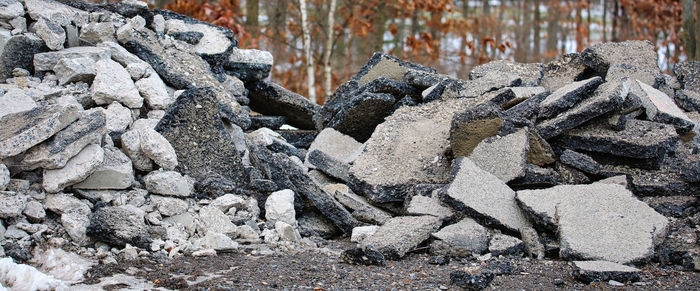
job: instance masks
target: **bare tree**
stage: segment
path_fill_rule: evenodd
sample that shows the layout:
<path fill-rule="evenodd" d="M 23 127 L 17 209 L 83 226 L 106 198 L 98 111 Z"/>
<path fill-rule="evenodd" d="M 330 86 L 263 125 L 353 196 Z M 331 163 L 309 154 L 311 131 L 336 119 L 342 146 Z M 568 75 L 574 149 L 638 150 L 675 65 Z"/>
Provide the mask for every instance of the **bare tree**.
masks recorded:
<path fill-rule="evenodd" d="M 257 37 L 259 30 L 259 0 L 246 0 L 246 20 L 245 24 L 250 33 L 252 37 Z"/>
<path fill-rule="evenodd" d="M 336 0 L 330 0 L 327 23 L 328 23 L 327 32 L 327 36 L 325 48 L 324 59 L 324 84 L 323 88 L 327 98 L 332 94 L 332 76 L 331 55 L 333 51 L 334 30 L 335 20 L 335 13 L 337 2 Z"/>
<path fill-rule="evenodd" d="M 303 41 L 303 49 L 306 57 L 307 75 L 308 93 L 308 97 L 312 103 L 316 104 L 317 102 L 316 94 L 315 89 L 315 81 L 314 64 L 312 56 L 311 45 L 310 31 L 308 19 L 307 4 L 306 0 L 299 0 L 300 7 L 301 13 L 302 29 Z"/>

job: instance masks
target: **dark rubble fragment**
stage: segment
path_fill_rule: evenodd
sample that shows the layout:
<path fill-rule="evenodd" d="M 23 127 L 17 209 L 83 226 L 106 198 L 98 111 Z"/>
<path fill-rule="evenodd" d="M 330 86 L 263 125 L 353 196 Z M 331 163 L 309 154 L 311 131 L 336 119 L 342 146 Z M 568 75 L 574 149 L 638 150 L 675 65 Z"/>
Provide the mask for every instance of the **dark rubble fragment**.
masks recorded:
<path fill-rule="evenodd" d="M 560 56 L 546 64 L 544 74 L 540 83 L 544 87 L 548 90 L 554 91 L 570 83 L 592 77 L 594 73 L 592 70 L 585 65 L 579 53 L 572 53 Z"/>
<path fill-rule="evenodd" d="M 537 127 L 540 135 L 546 139 L 550 139 L 589 121 L 610 112 L 616 111 L 620 109 L 628 93 L 629 87 L 628 82 L 607 82 L 597 88 L 592 96 L 580 102 L 572 108 L 550 119 L 540 122 Z"/>
<path fill-rule="evenodd" d="M 267 81 L 260 81 L 246 84 L 246 88 L 249 90 L 250 106 L 252 110 L 266 115 L 285 116 L 287 119 L 287 123 L 300 129 L 316 129 L 312 119 L 314 115 L 320 108 L 318 105 L 312 103 L 304 97 L 286 89 L 277 84 Z"/>
<path fill-rule="evenodd" d="M 601 171 L 602 166 L 591 157 L 584 154 L 573 151 L 566 149 L 560 156 L 560 161 L 565 164 L 587 173 L 590 174 L 597 174 Z"/>
<path fill-rule="evenodd" d="M 700 62 L 696 61 L 691 62 L 681 62 L 674 65 L 673 71 L 677 78 L 683 89 L 694 91 L 697 93 L 700 93 Z"/>
<path fill-rule="evenodd" d="M 346 250 L 341 253 L 341 259 L 345 262 L 349 264 L 371 266 L 373 265 L 378 266 L 385 266 L 385 258 L 381 253 L 370 248 L 355 248 L 353 249 Z"/>
<path fill-rule="evenodd" d="M 489 271 L 479 271 L 474 274 L 466 271 L 455 271 L 450 274 L 450 279 L 451 283 L 466 290 L 474 291 L 479 290 L 485 289 L 491 282 L 495 278 L 495 274 Z"/>
<path fill-rule="evenodd" d="M 249 130 L 256 130 L 264 127 L 275 130 L 279 128 L 286 123 L 286 116 L 251 116 L 251 125 Z"/>
<path fill-rule="evenodd" d="M 169 108 L 166 114 L 160 121 L 155 129 L 168 140 L 175 150 L 178 158 L 178 170 L 182 173 L 187 174 L 198 179 L 203 179 L 214 173 L 218 174 L 239 186 L 244 186 L 248 180 L 242 161 L 242 154 L 236 147 L 236 143 L 227 129 L 236 125 L 227 120 L 219 111 L 219 103 L 214 92 L 208 88 L 187 90 L 183 92 Z"/>
<path fill-rule="evenodd" d="M 277 130 L 276 132 L 280 134 L 288 143 L 299 149 L 308 149 L 319 133 L 315 130 Z"/>
<path fill-rule="evenodd" d="M 694 91 L 688 90 L 676 90 L 675 93 L 675 98 L 676 104 L 682 108 L 686 111 L 700 112 L 700 93 Z"/>
<path fill-rule="evenodd" d="M 34 72 L 33 57 L 35 54 L 48 51 L 48 49 L 42 40 L 35 33 L 27 33 L 13 36 L 5 43 L 0 55 L 0 81 L 5 81 L 5 79 L 13 77 L 12 73 L 15 68 L 22 68 L 32 73 Z"/>
<path fill-rule="evenodd" d="M 589 96 L 603 81 L 600 77 L 594 77 L 589 79 L 568 84 L 558 89 L 548 96 L 540 103 L 540 107 L 538 115 L 538 119 L 547 119 L 553 117 L 561 112 L 571 108 L 581 100 Z"/>

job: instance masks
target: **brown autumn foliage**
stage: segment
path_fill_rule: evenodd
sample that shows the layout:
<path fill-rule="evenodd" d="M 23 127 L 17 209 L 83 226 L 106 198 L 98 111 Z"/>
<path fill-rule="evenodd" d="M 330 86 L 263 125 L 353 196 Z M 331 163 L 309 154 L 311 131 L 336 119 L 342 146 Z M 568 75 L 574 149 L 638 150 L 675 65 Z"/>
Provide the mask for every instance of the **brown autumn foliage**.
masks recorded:
<path fill-rule="evenodd" d="M 316 66 L 317 94 L 321 103 L 328 92 L 322 92 L 322 62 L 327 29 L 333 29 L 334 35 L 332 52 L 333 88 L 353 76 L 375 51 L 383 51 L 410 61 L 437 68 L 442 72 L 466 78 L 470 67 L 495 59 L 508 59 L 527 62 L 541 62 L 563 53 L 576 51 L 602 41 L 619 41 L 631 39 L 648 39 L 660 49 L 663 69 L 684 58 L 683 43 L 680 34 L 682 23 L 681 0 L 530 0 L 494 1 L 436 0 L 339 0 L 333 28 L 327 28 L 328 0 L 310 0 L 308 4 L 312 49 Z M 276 61 L 272 74 L 273 80 L 302 95 L 306 92 L 301 32 L 300 13 L 297 0 L 221 0 L 215 1 L 193 0 L 174 0 L 164 8 L 231 29 L 236 35 L 242 48 L 257 48 L 272 51 Z M 260 25 L 253 27 L 245 24 L 248 17 L 256 17 Z M 248 9 L 258 7 L 260 11 Z"/>

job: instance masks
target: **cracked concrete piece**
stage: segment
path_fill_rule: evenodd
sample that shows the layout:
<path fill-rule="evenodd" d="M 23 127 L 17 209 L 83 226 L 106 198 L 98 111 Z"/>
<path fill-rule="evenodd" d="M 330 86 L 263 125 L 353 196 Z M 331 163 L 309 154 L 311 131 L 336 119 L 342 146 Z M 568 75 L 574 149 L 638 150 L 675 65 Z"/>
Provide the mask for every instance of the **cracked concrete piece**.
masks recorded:
<path fill-rule="evenodd" d="M 43 186 L 46 191 L 50 193 L 56 193 L 69 186 L 80 182 L 84 180 L 98 169 L 104 160 L 104 150 L 98 145 L 87 145 L 84 149 L 82 149 L 76 156 L 71 158 L 62 168 L 53 170 L 44 170 L 43 179 Z"/>
<path fill-rule="evenodd" d="M 502 137 L 498 136 L 484 140 L 475 148 L 469 156 L 469 159 L 482 169 L 494 175 L 506 183 L 523 176 L 526 162 L 526 158 L 530 148 L 529 133 L 528 128 L 523 128 L 511 134 Z"/>
<path fill-rule="evenodd" d="M 409 251 L 430 237 L 430 234 L 438 230 L 441 224 L 441 219 L 433 216 L 404 216 L 393 218 L 380 227 L 374 234 L 363 241 L 362 245 L 376 250 L 382 253 L 385 257 L 396 259 L 403 257 Z"/>
<path fill-rule="evenodd" d="M 40 143 L 49 138 L 78 119 L 80 115 L 79 108 L 75 106 L 50 105 L 50 106 L 37 107 L 27 111 L 15 113 L 3 116 L 0 121 L 0 159 L 17 155 Z"/>

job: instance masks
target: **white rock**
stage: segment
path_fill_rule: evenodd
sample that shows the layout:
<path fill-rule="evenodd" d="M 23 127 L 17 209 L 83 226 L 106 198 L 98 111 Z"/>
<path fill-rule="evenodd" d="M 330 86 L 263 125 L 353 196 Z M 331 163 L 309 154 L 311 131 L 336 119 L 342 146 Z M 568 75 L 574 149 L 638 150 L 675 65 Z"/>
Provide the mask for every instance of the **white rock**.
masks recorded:
<path fill-rule="evenodd" d="M 36 201 L 29 201 L 26 205 L 22 213 L 31 221 L 37 222 L 41 221 L 45 218 L 46 214 L 42 204 L 40 202 Z"/>
<path fill-rule="evenodd" d="M 286 241 L 293 242 L 297 242 L 301 240 L 301 236 L 297 230 L 291 225 L 285 222 L 281 221 L 276 221 L 275 224 L 275 229 L 281 240 Z"/>
<path fill-rule="evenodd" d="M 151 201 L 157 208 L 161 215 L 166 216 L 172 216 L 176 215 L 181 214 L 187 211 L 188 207 L 187 201 L 178 198 L 161 196 L 157 195 L 151 195 L 150 197 Z"/>
<path fill-rule="evenodd" d="M 89 13 L 69 6 L 56 1 L 38 0 L 24 0 L 25 5 L 27 12 L 32 19 L 38 20 L 42 17 L 47 18 L 61 26 L 66 26 L 73 22 L 79 26 L 81 26 L 87 23 L 89 19 Z"/>
<path fill-rule="evenodd" d="M 35 71 L 51 71 L 61 59 L 68 58 L 70 59 L 86 57 L 91 59 L 96 62 L 103 59 L 109 59 L 112 55 L 111 51 L 105 48 L 99 47 L 72 47 L 59 51 L 40 53 L 34 55 L 33 63 Z"/>
<path fill-rule="evenodd" d="M 194 185 L 185 177 L 184 177 L 177 172 L 171 171 L 154 171 L 144 177 L 144 182 L 147 190 L 151 193 L 159 194 L 168 196 L 187 197 L 192 193 Z"/>
<path fill-rule="evenodd" d="M 147 113 L 147 117 L 150 119 L 160 120 L 161 119 L 165 116 L 166 112 L 165 110 L 151 110 Z"/>
<path fill-rule="evenodd" d="M 203 33 L 204 35 L 198 43 L 194 47 L 194 51 L 198 54 L 207 54 L 211 55 L 224 53 L 231 45 L 231 40 L 227 38 L 223 32 L 215 27 L 205 24 L 197 24 L 185 23 L 181 20 L 173 19 L 165 20 L 166 29 L 166 33 L 170 34 L 180 32 L 194 31 Z"/>
<path fill-rule="evenodd" d="M 211 206 L 207 206 L 200 209 L 199 214 L 200 221 L 205 232 L 208 233 L 213 232 L 227 234 L 227 235 L 236 233 L 236 227 L 231 221 L 222 211 L 215 207 Z"/>
<path fill-rule="evenodd" d="M 163 16 L 159 14 L 155 14 L 153 20 L 152 27 L 154 31 L 160 34 L 164 33 L 165 29 L 165 20 Z"/>
<path fill-rule="evenodd" d="M 282 221 L 291 225 L 296 225 L 296 222 L 294 206 L 294 191 L 287 189 L 271 193 L 266 201 L 265 206 L 266 211 L 265 216 L 266 220 L 271 222 L 278 221 Z"/>
<path fill-rule="evenodd" d="M 131 161 L 125 154 L 115 147 L 104 147 L 104 161 L 89 177 L 79 184 L 74 185 L 75 188 L 84 189 L 103 190 L 114 189 L 119 190 L 128 188 L 134 183 L 134 173 Z"/>
<path fill-rule="evenodd" d="M 54 195 L 47 195 L 45 202 L 45 208 L 57 214 L 61 215 L 61 223 L 74 241 L 80 243 L 84 243 L 88 241 L 86 234 L 86 230 L 89 224 L 89 216 L 91 213 L 90 207 L 73 196 L 66 194 L 58 194 Z"/>
<path fill-rule="evenodd" d="M 151 66 L 144 62 L 133 62 L 135 63 L 130 63 L 126 66 L 126 70 L 127 70 L 134 81 L 150 76 L 152 71 Z M 136 82 L 137 90 L 139 87 L 138 82 L 137 84 Z"/>
<path fill-rule="evenodd" d="M 238 209 L 246 208 L 246 200 L 242 197 L 238 195 L 232 194 L 226 194 L 217 198 L 208 205 L 212 206 L 217 207 L 223 212 L 227 212 L 230 208 L 234 207 Z"/>
<path fill-rule="evenodd" d="M 368 237 L 372 236 L 380 227 L 375 225 L 370 225 L 368 226 L 361 226 L 353 228 L 351 236 L 351 242 L 361 243 L 362 241 Z"/>
<path fill-rule="evenodd" d="M 3 1 L 5 6 L 3 6 L 0 10 L 0 19 L 7 20 L 23 16 L 25 13 L 24 8 L 21 2 L 17 1 Z"/>
<path fill-rule="evenodd" d="M 10 181 L 10 173 L 8 169 L 4 164 L 0 163 L 0 191 L 4 191 L 5 190 L 7 185 Z"/>
<path fill-rule="evenodd" d="M 117 101 L 130 108 L 141 108 L 143 105 L 143 99 L 140 95 L 128 72 L 118 62 L 107 59 L 96 62 L 96 75 L 91 88 L 93 95 L 93 99 L 98 105 L 102 105 Z"/>
<path fill-rule="evenodd" d="M 261 235 L 251 227 L 247 225 L 242 225 L 237 228 L 237 232 L 239 237 L 243 239 L 258 239 Z"/>
<path fill-rule="evenodd" d="M 86 43 L 91 45 L 95 45 L 102 42 L 112 42 L 116 41 L 116 31 L 114 23 L 110 22 L 93 22 L 85 25 L 81 27 L 79 39 L 81 42 Z"/>
<path fill-rule="evenodd" d="M 132 124 L 133 120 L 132 121 L 131 111 L 127 108 L 123 106 L 118 102 L 113 102 L 107 107 L 106 114 L 106 127 L 109 132 L 114 132 L 118 133 L 123 132 Z"/>
<path fill-rule="evenodd" d="M 148 77 L 142 78 L 135 83 L 138 90 L 145 99 L 148 105 L 152 109 L 166 109 L 175 101 L 171 97 L 168 92 L 165 84 L 159 76 L 158 74 L 151 74 Z"/>
<path fill-rule="evenodd" d="M 211 249 L 219 251 L 229 251 L 234 250 L 238 248 L 238 243 L 234 241 L 230 238 L 222 233 L 212 232 L 208 232 L 205 236 L 199 239 L 194 243 L 195 247 L 199 246 L 199 248 L 206 249 Z"/>
<path fill-rule="evenodd" d="M 153 162 L 143 152 L 141 148 L 140 134 L 139 134 L 138 130 L 129 130 L 121 135 L 121 141 L 122 149 L 125 153 L 132 161 L 133 166 L 138 170 L 142 171 L 149 172 L 153 170 Z"/>
<path fill-rule="evenodd" d="M 26 203 L 26 197 L 22 194 L 13 192 L 5 191 L 0 191 L 0 218 L 5 219 L 12 218 L 20 216 L 25 207 Z"/>
<path fill-rule="evenodd" d="M 36 107 L 37 105 L 35 101 L 21 89 L 11 88 L 4 95 L 0 96 L 0 118 L 6 115 L 13 113 L 25 111 L 29 110 Z"/>
<path fill-rule="evenodd" d="M 192 253 L 192 256 L 195 257 L 201 257 L 216 256 L 217 254 L 216 250 L 212 249 L 202 249 L 204 250 L 199 250 Z"/>
<path fill-rule="evenodd" d="M 135 55 L 134 55 L 129 52 L 124 48 L 115 42 L 104 42 L 97 45 L 97 47 L 102 48 L 110 52 L 112 59 L 120 64 L 125 67 L 133 63 L 140 63 L 144 64 L 148 66 L 145 62 Z"/>
<path fill-rule="evenodd" d="M 165 137 L 151 128 L 145 128 L 139 131 L 141 144 L 141 149 L 144 154 L 162 168 L 169 171 L 174 170 L 177 165 L 178 165 L 176 153 L 174 149 Z"/>
<path fill-rule="evenodd" d="M 66 40 L 66 33 L 64 29 L 58 24 L 46 18 L 41 17 L 33 26 L 33 31 L 43 40 L 48 48 L 52 50 L 60 50 L 64 48 L 63 44 Z"/>
<path fill-rule="evenodd" d="M 53 69 L 59 79 L 59 85 L 64 85 L 68 83 L 81 82 L 90 83 L 94 78 L 96 73 L 95 66 L 95 62 L 93 59 L 86 57 L 82 57 L 78 58 L 63 58 L 57 62 Z"/>
<path fill-rule="evenodd" d="M 44 170 L 43 179 L 43 186 L 46 191 L 50 193 L 56 193 L 71 185 L 81 182 L 97 170 L 104 161 L 105 157 L 105 152 L 100 146 L 92 144 L 87 146 L 74 157 L 69 160 L 63 168 L 51 170 Z"/>

